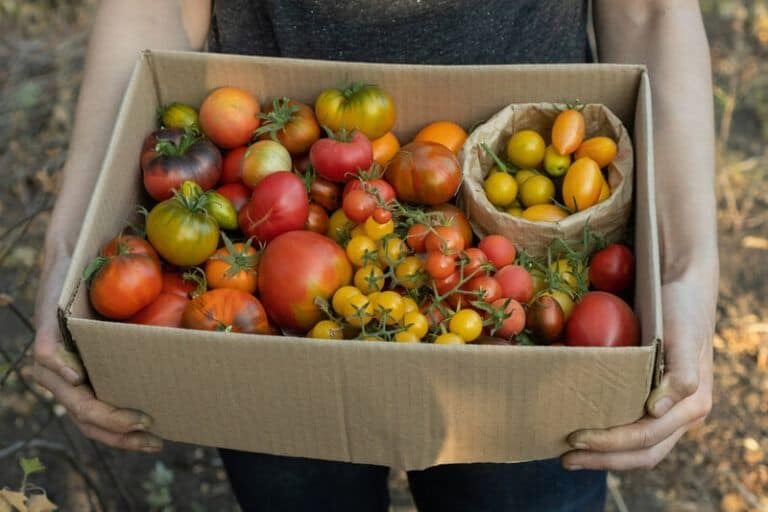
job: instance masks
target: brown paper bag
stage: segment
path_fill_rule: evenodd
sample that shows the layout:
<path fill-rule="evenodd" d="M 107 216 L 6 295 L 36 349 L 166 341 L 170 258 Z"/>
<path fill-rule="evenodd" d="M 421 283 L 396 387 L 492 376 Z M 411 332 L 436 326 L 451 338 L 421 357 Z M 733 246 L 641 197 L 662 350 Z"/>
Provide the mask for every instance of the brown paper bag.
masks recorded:
<path fill-rule="evenodd" d="M 619 119 L 607 108 L 600 104 L 587 104 L 583 110 L 585 121 L 585 139 L 601 135 L 608 136 L 618 143 L 617 156 L 607 169 L 608 182 L 611 188 L 610 198 L 592 207 L 569 216 L 557 222 L 534 222 L 515 217 L 499 211 L 489 202 L 483 189 L 483 181 L 493 165 L 493 159 L 481 148 L 481 143 L 486 143 L 497 155 L 505 155 L 507 140 L 515 133 L 524 129 L 532 129 L 542 134 L 548 142 L 553 122 L 559 111 L 553 104 L 513 104 L 506 107 L 472 132 L 465 143 L 459 156 L 462 167 L 463 179 L 460 204 L 477 235 L 500 234 L 506 236 L 515 242 L 516 246 L 533 255 L 542 255 L 557 237 L 570 242 L 579 242 L 582 238 L 584 226 L 588 222 L 591 230 L 604 237 L 610 242 L 619 240 L 624 236 L 631 212 L 633 177 L 633 151 L 629 135 Z"/>

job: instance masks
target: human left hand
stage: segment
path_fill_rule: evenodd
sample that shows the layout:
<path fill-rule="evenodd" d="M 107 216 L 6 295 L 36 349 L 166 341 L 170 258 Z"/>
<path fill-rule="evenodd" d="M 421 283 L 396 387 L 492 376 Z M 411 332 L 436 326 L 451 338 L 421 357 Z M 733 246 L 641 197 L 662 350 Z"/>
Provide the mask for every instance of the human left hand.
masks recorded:
<path fill-rule="evenodd" d="M 606 429 L 579 430 L 568 436 L 568 442 L 576 449 L 562 456 L 562 465 L 570 470 L 587 469 L 624 470 L 639 468 L 653 468 L 665 457 L 685 432 L 702 423 L 710 411 L 712 400 L 712 344 L 714 324 L 714 311 L 696 291 L 701 282 L 692 285 L 690 276 L 662 286 L 665 354 L 665 373 L 660 385 L 651 394 L 646 404 L 647 415 L 634 423 Z"/>

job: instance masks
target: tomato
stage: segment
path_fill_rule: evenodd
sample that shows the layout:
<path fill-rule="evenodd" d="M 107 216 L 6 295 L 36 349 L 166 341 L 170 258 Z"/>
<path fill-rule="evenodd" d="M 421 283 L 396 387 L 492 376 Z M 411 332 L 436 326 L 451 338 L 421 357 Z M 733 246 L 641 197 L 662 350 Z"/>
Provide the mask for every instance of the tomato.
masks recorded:
<path fill-rule="evenodd" d="M 376 295 L 373 301 L 374 315 L 376 319 L 390 325 L 401 322 L 405 313 L 404 308 L 404 304 L 401 296 L 397 293 L 393 291 L 385 291 Z"/>
<path fill-rule="evenodd" d="M 192 294 L 196 292 L 198 285 L 193 279 L 187 279 L 185 274 L 181 274 L 176 272 L 164 272 L 162 276 L 162 289 L 161 294 L 172 294 L 189 299 Z"/>
<path fill-rule="evenodd" d="M 346 311 L 348 311 L 349 304 L 349 300 L 354 296 L 363 294 L 357 287 L 347 285 L 339 288 L 332 296 L 332 306 L 334 311 L 338 314 L 344 316 Z"/>
<path fill-rule="evenodd" d="M 597 204 L 601 191 L 604 182 L 604 178 L 597 164 L 591 159 L 585 157 L 575 161 L 570 167 L 563 182 L 562 189 L 563 200 L 565 205 L 570 209 L 574 211 L 581 211 Z"/>
<path fill-rule="evenodd" d="M 516 179 L 506 172 L 494 172 L 485 179 L 483 187 L 489 201 L 495 206 L 505 207 L 514 202 L 517 197 L 518 187 Z"/>
<path fill-rule="evenodd" d="M 561 207 L 551 204 L 539 204 L 526 208 L 522 213 L 522 218 L 530 221 L 539 222 L 556 222 L 565 218 L 568 216 L 568 212 Z"/>
<path fill-rule="evenodd" d="M 546 146 L 543 138 L 536 132 L 532 130 L 523 130 L 516 133 L 509 139 L 506 149 L 509 161 L 516 166 L 522 168 L 537 168 L 543 161 Z"/>
<path fill-rule="evenodd" d="M 464 257 L 466 261 L 463 272 L 465 277 L 468 277 L 480 272 L 483 272 L 488 260 L 486 255 L 480 248 L 469 248 L 464 251 Z"/>
<path fill-rule="evenodd" d="M 344 339 L 343 329 L 337 322 L 330 320 L 322 320 L 315 324 L 306 337 L 321 339 Z"/>
<path fill-rule="evenodd" d="M 219 224 L 205 208 L 205 199 L 201 200 L 199 191 L 193 186 L 187 186 L 185 181 L 179 194 L 158 204 L 150 211 L 146 221 L 146 232 L 149 242 L 166 261 L 179 266 L 189 266 L 201 264 L 216 250 L 219 239 Z"/>
<path fill-rule="evenodd" d="M 557 177 L 564 175 L 571 163 L 571 155 L 562 155 L 558 153 L 554 146 L 550 145 L 545 149 L 544 164 L 543 162 L 544 169 L 550 176 Z"/>
<path fill-rule="evenodd" d="M 150 134 L 144 141 L 141 153 L 141 163 L 144 187 L 153 199 L 161 201 L 172 197 L 174 190 L 178 190 L 184 181 L 195 181 L 205 190 L 211 189 L 217 182 L 221 174 L 222 162 L 221 153 L 209 140 L 180 130 L 162 129 Z"/>
<path fill-rule="evenodd" d="M 248 147 L 243 157 L 242 164 L 242 179 L 245 184 L 252 188 L 256 186 L 262 179 L 271 174 L 282 171 L 292 171 L 292 161 L 289 153 L 286 148 L 277 142 L 270 140 L 261 140 Z"/>
<path fill-rule="evenodd" d="M 611 138 L 603 136 L 598 136 L 583 141 L 577 150 L 575 154 L 576 159 L 587 157 L 595 161 L 600 168 L 606 167 L 615 159 L 617 152 L 617 145 Z"/>
<path fill-rule="evenodd" d="M 477 247 L 487 256 L 489 262 L 493 264 L 495 268 L 499 269 L 514 262 L 516 255 L 516 249 L 512 241 L 505 237 L 500 235 L 488 235 L 481 240 Z"/>
<path fill-rule="evenodd" d="M 505 317 L 498 329 L 493 332 L 494 336 L 499 336 L 507 339 L 517 335 L 523 330 L 526 324 L 526 314 L 524 308 L 517 300 L 513 299 L 502 298 L 495 301 L 491 304 L 494 308 L 503 309 Z"/>
<path fill-rule="evenodd" d="M 567 345 L 574 346 L 634 346 L 639 344 L 640 329 L 638 319 L 628 305 L 620 298 L 607 292 L 598 291 L 585 294 L 579 303 L 575 306 L 566 326 L 565 336 Z"/>
<path fill-rule="evenodd" d="M 416 312 L 420 310 L 418 305 L 413 298 L 407 296 L 403 296 L 404 305 L 404 309 L 405 313 Z"/>
<path fill-rule="evenodd" d="M 559 275 L 560 279 L 574 291 L 578 291 L 579 289 L 580 280 L 583 280 L 584 284 L 589 285 L 587 270 L 580 262 L 575 270 L 568 260 L 564 258 L 562 258 L 551 262 L 550 269 Z"/>
<path fill-rule="evenodd" d="M 492 336 L 481 336 L 472 343 L 478 345 L 496 345 L 508 346 L 516 344 L 507 339 L 493 336 Z"/>
<path fill-rule="evenodd" d="M 465 240 L 457 226 L 438 226 L 428 233 L 425 240 L 425 248 L 427 252 L 439 252 L 444 254 L 455 255 L 464 249 Z"/>
<path fill-rule="evenodd" d="M 378 163 L 379 165 L 384 166 L 389 162 L 400 149 L 400 144 L 396 136 L 392 132 L 388 132 L 381 136 L 371 141 L 374 161 Z"/>
<path fill-rule="evenodd" d="M 464 344 L 465 342 L 460 336 L 454 333 L 450 332 L 448 333 L 444 333 L 437 336 L 434 342 L 436 344 Z"/>
<path fill-rule="evenodd" d="M 267 245 L 262 254 L 258 268 L 260 296 L 269 315 L 279 326 L 288 329 L 305 332 L 321 319 L 323 314 L 315 302 L 316 297 L 327 301 L 341 286 L 349 284 L 352 277 L 352 267 L 343 249 L 329 238 L 309 231 L 293 231 L 277 236 Z"/>
<path fill-rule="evenodd" d="M 418 288 L 423 285 L 425 281 L 424 270 L 424 264 L 420 258 L 416 256 L 408 256 L 395 266 L 395 278 L 398 284 L 409 290 Z"/>
<path fill-rule="evenodd" d="M 373 319 L 374 309 L 371 300 L 364 295 L 356 295 L 349 298 L 345 318 L 346 322 L 355 327 L 360 327 L 367 324 Z"/>
<path fill-rule="evenodd" d="M 364 228 L 367 235 L 369 237 L 375 241 L 378 241 L 394 232 L 394 223 L 391 219 L 382 224 L 378 223 L 373 217 L 369 217 L 364 224 Z"/>
<path fill-rule="evenodd" d="M 110 319 L 123 320 L 132 316 L 154 301 L 162 291 L 162 274 L 158 257 L 152 247 L 141 238 L 128 235 L 121 235 L 107 244 L 99 257 L 89 264 L 84 273 L 84 279 L 89 282 L 89 296 L 91 304 L 101 315 Z"/>
<path fill-rule="evenodd" d="M 450 332 L 457 334 L 466 342 L 472 342 L 481 335 L 483 327 L 483 321 L 479 313 L 473 310 L 467 309 L 456 312 L 451 318 L 449 324 Z"/>
<path fill-rule="evenodd" d="M 205 274 L 208 287 L 212 289 L 221 288 L 237 289 L 252 294 L 256 292 L 258 283 L 257 278 L 258 252 L 247 243 L 239 243 L 233 244 L 225 237 L 226 246 L 216 251 L 207 261 L 205 267 Z"/>
<path fill-rule="evenodd" d="M 611 191 L 610 187 L 606 181 L 604 181 L 601 187 L 600 195 L 599 195 L 598 199 L 598 203 L 600 203 L 606 200 L 610 197 Z"/>
<path fill-rule="evenodd" d="M 386 204 L 396 199 L 396 194 L 394 188 L 388 183 L 382 179 L 376 178 L 371 179 L 357 179 L 347 182 L 344 188 L 342 196 L 345 197 L 353 190 L 364 190 L 372 195 L 376 198 L 378 204 Z"/>
<path fill-rule="evenodd" d="M 179 328 L 182 324 L 181 322 L 183 313 L 190 300 L 188 297 L 183 297 L 179 295 L 171 293 L 160 293 L 156 299 L 125 321 L 129 323 L 158 326 L 173 327 Z"/>
<path fill-rule="evenodd" d="M 271 330 L 264 307 L 260 301 L 252 295 L 240 290 L 225 288 L 220 288 L 203 293 L 191 301 L 186 307 L 182 316 L 182 324 L 183 328 L 213 331 L 228 331 L 242 333 L 265 334 L 271 334 Z"/>
<path fill-rule="evenodd" d="M 428 211 L 431 213 L 438 212 L 443 214 L 446 225 L 457 227 L 464 239 L 464 247 L 471 247 L 473 240 L 473 232 L 470 224 L 467 218 L 462 211 L 455 206 L 449 203 L 446 203 L 431 207 Z"/>
<path fill-rule="evenodd" d="M 359 130 L 372 140 L 381 137 L 391 130 L 394 125 L 396 113 L 394 102 L 388 93 L 375 85 L 360 82 L 356 82 L 343 89 L 329 89 L 320 93 L 315 102 L 315 112 L 320 125 L 325 126 L 336 132 L 341 129 L 352 130 Z"/>
<path fill-rule="evenodd" d="M 161 108 L 160 115 L 160 121 L 163 128 L 185 130 L 190 130 L 199 129 L 198 114 L 197 110 L 192 106 L 182 103 L 174 102 Z"/>
<path fill-rule="evenodd" d="M 250 200 L 251 194 L 251 190 L 242 183 L 229 183 L 219 187 L 216 192 L 229 200 L 235 210 L 238 211 Z"/>
<path fill-rule="evenodd" d="M 346 247 L 346 254 L 353 265 L 360 267 L 369 264 L 373 264 L 377 259 L 377 249 L 376 242 L 369 237 L 364 235 L 352 237 Z"/>
<path fill-rule="evenodd" d="M 368 294 L 379 291 L 383 288 L 385 279 L 382 269 L 377 266 L 371 264 L 367 264 L 358 269 L 355 273 L 353 283 L 364 294 Z"/>
<path fill-rule="evenodd" d="M 337 210 L 341 203 L 340 190 L 338 185 L 326 179 L 317 176 L 312 179 L 309 192 L 312 202 L 318 204 L 330 212 Z"/>
<path fill-rule="evenodd" d="M 551 296 L 543 295 L 539 297 L 530 305 L 526 314 L 526 327 L 531 330 L 537 341 L 547 344 L 556 341 L 560 336 L 563 330 L 565 318 L 562 310 L 558 302 Z"/>
<path fill-rule="evenodd" d="M 280 143 L 292 154 L 302 154 L 309 150 L 310 146 L 320 137 L 320 127 L 315 117 L 314 111 L 308 105 L 283 97 L 274 100 L 272 105 L 267 107 L 259 116 L 263 122 L 259 128 L 255 130 L 255 134 L 262 140 L 270 139 Z"/>
<path fill-rule="evenodd" d="M 458 154 L 468 135 L 466 131 L 458 124 L 448 121 L 439 121 L 428 124 L 419 131 L 414 138 L 414 141 L 427 141 L 441 144 L 450 150 L 455 154 Z"/>
<path fill-rule="evenodd" d="M 259 103 L 253 95 L 243 89 L 232 87 L 220 87 L 210 92 L 202 102 L 199 113 L 199 123 L 202 130 L 217 146 L 228 149 L 247 144 L 261 121 L 258 116 L 260 109 Z"/>
<path fill-rule="evenodd" d="M 223 185 L 234 183 L 242 183 L 242 168 L 243 158 L 248 148 L 249 147 L 244 145 L 230 150 L 223 156 L 222 167 L 222 171 L 219 183 Z"/>
<path fill-rule="evenodd" d="M 552 144 L 560 155 L 569 155 L 577 150 L 583 141 L 585 130 L 585 122 L 584 117 L 580 111 L 573 109 L 568 109 L 559 113 L 554 121 L 551 134 Z"/>
<path fill-rule="evenodd" d="M 341 134 L 319 140 L 312 145 L 309 155 L 312 165 L 318 174 L 322 177 L 335 182 L 346 182 L 358 175 L 359 170 L 369 169 L 373 161 L 373 156 L 371 142 L 362 132 L 356 131 L 349 136 Z"/>
<path fill-rule="evenodd" d="M 415 224 L 409 228 L 406 237 L 406 242 L 411 249 L 418 253 L 422 253 L 426 251 L 425 246 L 425 240 L 430 231 L 426 225 L 422 224 Z"/>
<path fill-rule="evenodd" d="M 329 223 L 329 228 L 326 235 L 338 243 L 342 244 L 349 239 L 350 231 L 354 228 L 354 224 L 346 216 L 343 209 L 338 209 L 330 216 Z"/>
<path fill-rule="evenodd" d="M 474 278 L 469 281 L 464 285 L 463 290 L 478 292 L 476 296 L 469 295 L 465 296 L 469 303 L 473 302 L 476 300 L 482 300 L 488 303 L 492 303 L 501 297 L 501 287 L 499 283 L 494 277 L 482 275 Z"/>
<path fill-rule="evenodd" d="M 371 194 L 363 190 L 360 189 L 352 191 L 345 196 L 342 203 L 344 212 L 348 219 L 358 224 L 362 224 L 373 214 L 377 207 L 375 197 Z"/>
<path fill-rule="evenodd" d="M 627 246 L 619 244 L 612 244 L 592 255 L 589 270 L 589 279 L 595 289 L 617 294 L 622 293 L 630 287 L 634 278 L 635 261 L 632 252 Z"/>
<path fill-rule="evenodd" d="M 456 271 L 456 258 L 452 255 L 447 255 L 437 251 L 429 251 L 425 263 L 427 273 L 434 279 L 445 279 Z"/>
<path fill-rule="evenodd" d="M 555 195 L 555 186 L 551 179 L 543 175 L 535 175 L 526 180 L 521 186 L 520 191 L 520 201 L 527 207 L 533 206 L 539 204 L 546 204 L 551 203 Z"/>
<path fill-rule="evenodd" d="M 501 295 L 505 298 L 511 298 L 521 303 L 526 303 L 532 298 L 534 291 L 534 285 L 533 278 L 529 272 L 523 267 L 518 265 L 511 264 L 501 267 L 494 276 L 501 286 Z"/>
<path fill-rule="evenodd" d="M 400 238 L 394 237 L 386 237 L 378 241 L 378 254 L 380 263 L 385 267 L 395 266 L 404 258 L 407 253 L 407 246 Z"/>
<path fill-rule="evenodd" d="M 420 342 L 420 338 L 413 332 L 408 330 L 397 332 L 394 336 L 394 341 L 399 342 L 405 342 L 416 343 Z"/>
<path fill-rule="evenodd" d="M 517 182 L 519 187 L 528 179 L 539 174 L 538 172 L 533 170 L 527 169 L 521 169 L 515 174 L 515 178 Z"/>
<path fill-rule="evenodd" d="M 250 202 L 240 210 L 238 217 L 240 227 L 247 237 L 262 241 L 269 241 L 281 234 L 290 231 L 303 229 L 306 224 L 309 214 L 309 203 L 305 184 L 299 177 L 289 171 L 281 171 L 270 175 L 261 180 L 255 188 Z"/>
<path fill-rule="evenodd" d="M 325 235 L 328 231 L 330 224 L 327 212 L 319 205 L 312 203 L 309 206 L 309 212 L 305 227 L 305 229 L 321 234 Z"/>
<path fill-rule="evenodd" d="M 426 316 L 417 311 L 411 311 L 405 313 L 402 320 L 402 323 L 406 330 L 414 334 L 419 340 L 427 334 L 429 327 L 429 322 Z"/>
<path fill-rule="evenodd" d="M 436 289 L 439 294 L 444 295 L 453 289 L 457 287 L 461 280 L 460 272 L 456 271 L 448 276 L 449 277 L 438 279 L 433 279 Z"/>
<path fill-rule="evenodd" d="M 575 304 L 573 300 L 569 294 L 564 292 L 560 290 L 550 290 L 541 295 L 550 296 L 556 300 L 560 306 L 563 312 L 564 316 L 564 320 L 567 321 L 571 314 Z"/>
<path fill-rule="evenodd" d="M 238 211 L 227 197 L 215 191 L 211 190 L 204 193 L 205 201 L 204 205 L 205 209 L 214 219 L 221 228 L 231 230 L 236 229 L 238 225 L 237 217 Z"/>
<path fill-rule="evenodd" d="M 515 206 L 506 209 L 505 212 L 511 216 L 521 218 L 523 217 L 523 209 L 519 207 Z"/>
<path fill-rule="evenodd" d="M 440 307 L 438 305 L 434 305 L 430 302 L 426 302 L 419 310 L 428 320 L 429 328 L 435 328 L 441 324 L 445 319 Z M 445 305 L 441 303 L 444 309 Z"/>
<path fill-rule="evenodd" d="M 461 171 L 459 163 L 455 155 L 445 147 L 433 142 L 411 142 L 402 148 L 389 163 L 386 169 L 385 178 L 394 188 L 399 199 L 416 204 L 435 205 L 447 202 L 457 193 L 461 180 Z"/>
<path fill-rule="evenodd" d="M 375 222 L 381 225 L 386 224 L 391 221 L 393 216 L 391 211 L 385 208 L 376 208 L 373 213 L 372 218 Z"/>

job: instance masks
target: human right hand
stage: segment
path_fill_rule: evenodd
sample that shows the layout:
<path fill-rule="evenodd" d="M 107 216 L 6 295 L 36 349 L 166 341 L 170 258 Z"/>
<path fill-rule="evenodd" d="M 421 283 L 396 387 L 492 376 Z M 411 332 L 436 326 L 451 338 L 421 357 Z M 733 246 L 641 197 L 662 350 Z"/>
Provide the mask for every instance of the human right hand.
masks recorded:
<path fill-rule="evenodd" d="M 162 440 L 146 431 L 152 426 L 152 419 L 140 411 L 118 408 L 97 399 L 93 390 L 86 382 L 84 369 L 78 355 L 66 349 L 59 333 L 57 319 L 57 296 L 62 287 L 70 258 L 47 257 L 38 295 L 36 311 L 38 324 L 34 345 L 34 366 L 32 372 L 35 381 L 52 393 L 57 402 L 64 406 L 73 422 L 86 437 L 116 448 L 148 452 L 158 452 L 162 447 Z"/>

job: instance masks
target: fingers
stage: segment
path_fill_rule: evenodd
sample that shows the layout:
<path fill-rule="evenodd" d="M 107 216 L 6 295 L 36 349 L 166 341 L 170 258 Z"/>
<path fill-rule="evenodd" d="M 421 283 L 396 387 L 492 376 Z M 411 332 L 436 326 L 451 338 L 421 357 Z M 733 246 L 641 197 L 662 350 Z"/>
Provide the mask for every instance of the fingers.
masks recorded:
<path fill-rule="evenodd" d="M 562 463 L 565 468 L 571 470 L 585 469 L 608 470 L 650 469 L 656 466 L 669 452 L 682 435 L 687 431 L 687 426 L 677 430 L 673 434 L 654 446 L 640 450 L 613 452 L 602 452 L 579 450 L 567 453 L 562 459 Z"/>
<path fill-rule="evenodd" d="M 71 385 L 80 385 L 84 380 L 85 372 L 79 359 L 76 355 L 66 349 L 59 336 L 58 332 L 55 328 L 45 327 L 41 325 L 36 334 L 33 351 L 35 362 L 49 369 L 59 375 Z"/>
<path fill-rule="evenodd" d="M 143 431 L 149 428 L 152 422 L 151 418 L 145 414 L 131 409 L 119 409 L 96 399 L 92 389 L 86 385 L 72 386 L 55 373 L 41 365 L 36 365 L 34 369 L 35 380 L 53 393 L 56 398 L 67 410 L 77 424 L 93 426 L 105 431 L 118 434 L 124 434 L 137 431 Z"/>
<path fill-rule="evenodd" d="M 163 444 L 161 439 L 153 435 L 146 432 L 134 432 L 122 433 L 109 431 L 90 424 L 75 421 L 75 423 L 84 435 L 89 438 L 115 448 L 134 451 L 141 451 L 149 453 L 154 453 L 161 450 Z"/>

